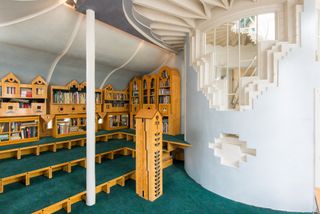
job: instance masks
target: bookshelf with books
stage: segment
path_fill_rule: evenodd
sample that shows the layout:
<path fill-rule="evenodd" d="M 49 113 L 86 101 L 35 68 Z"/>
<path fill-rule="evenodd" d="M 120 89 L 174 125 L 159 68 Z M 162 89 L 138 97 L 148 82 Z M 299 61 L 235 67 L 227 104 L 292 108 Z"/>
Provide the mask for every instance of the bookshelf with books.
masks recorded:
<path fill-rule="evenodd" d="M 163 125 L 163 133 L 167 134 L 176 135 L 180 133 L 180 79 L 179 72 L 164 65 L 160 70 L 158 74 L 158 95 L 157 93 L 158 101 L 158 107 L 159 111 L 163 117 L 162 121 Z"/>
<path fill-rule="evenodd" d="M 102 128 L 106 130 L 114 130 L 118 129 L 127 128 L 129 127 L 129 89 L 121 90 L 114 90 L 112 86 L 113 85 L 107 85 L 104 89 L 104 111 L 106 114 L 103 121 Z"/>
<path fill-rule="evenodd" d="M 158 92 L 157 88 L 158 84 L 157 85 L 158 75 L 156 74 L 150 74 L 152 75 L 147 75 L 143 76 L 143 108 L 146 109 L 157 109 L 158 103 L 158 98 L 157 96 Z"/>
<path fill-rule="evenodd" d="M 8 145 L 13 144 L 24 143 L 31 142 L 39 140 L 39 116 L 36 116 L 32 117 L 14 117 L 0 118 L 0 146 Z"/>
<path fill-rule="evenodd" d="M 114 90 L 112 86 L 113 85 L 107 85 L 104 89 L 104 111 L 105 113 L 114 112 L 128 112 L 129 110 L 129 91 L 128 89 L 122 90 Z"/>
<path fill-rule="evenodd" d="M 86 82 L 79 83 L 75 80 L 70 82 L 65 86 L 50 86 L 50 114 L 56 115 L 63 114 L 81 114 L 86 113 Z M 96 99 L 96 112 L 101 114 L 102 110 L 102 90 L 96 89 L 95 95 Z"/>
<path fill-rule="evenodd" d="M 85 134 L 86 132 L 86 114 L 72 114 L 70 115 L 58 115 L 54 118 L 53 129 L 53 137 L 57 138 Z M 96 123 L 96 132 L 98 127 Z M 97 116 L 96 119 L 97 121 Z"/>
<path fill-rule="evenodd" d="M 121 112 L 119 113 L 116 112 L 112 113 L 107 113 L 107 115 L 104 120 L 103 127 L 103 129 L 108 130 L 110 130 L 125 129 L 129 127 L 129 116 L 128 112 Z"/>
<path fill-rule="evenodd" d="M 47 84 L 42 77 L 38 76 L 32 80 L 31 84 L 22 84 L 18 78 L 12 73 L 8 73 L 5 77 L 1 79 L 0 90 L 0 116 L 8 117 L 13 116 L 18 116 L 41 115 L 46 115 L 46 110 L 47 88 Z"/>
<path fill-rule="evenodd" d="M 130 82 L 129 89 L 129 96 L 130 100 L 129 103 L 130 109 L 129 107 L 130 115 L 130 128 L 135 128 L 135 116 L 138 111 L 142 108 L 142 79 L 138 77 L 134 77 Z"/>

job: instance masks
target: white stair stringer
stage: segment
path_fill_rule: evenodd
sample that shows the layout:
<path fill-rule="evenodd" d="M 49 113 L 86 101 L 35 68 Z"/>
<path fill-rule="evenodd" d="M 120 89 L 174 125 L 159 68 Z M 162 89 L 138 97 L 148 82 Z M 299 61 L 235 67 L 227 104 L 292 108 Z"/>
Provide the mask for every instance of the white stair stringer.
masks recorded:
<path fill-rule="evenodd" d="M 261 94 L 269 88 L 278 86 L 279 61 L 289 53 L 296 45 L 285 42 L 275 42 L 273 46 L 269 50 L 265 50 L 267 55 L 267 63 L 264 63 L 262 57 L 259 61 L 259 64 L 263 62 L 266 66 L 264 69 L 259 66 L 262 71 L 260 69 L 259 75 L 252 77 L 242 77 L 240 81 L 241 83 L 239 98 L 239 110 L 241 111 L 245 110 L 249 110 L 253 108 L 253 101 L 257 99 Z M 261 78 L 260 75 L 268 78 Z"/>

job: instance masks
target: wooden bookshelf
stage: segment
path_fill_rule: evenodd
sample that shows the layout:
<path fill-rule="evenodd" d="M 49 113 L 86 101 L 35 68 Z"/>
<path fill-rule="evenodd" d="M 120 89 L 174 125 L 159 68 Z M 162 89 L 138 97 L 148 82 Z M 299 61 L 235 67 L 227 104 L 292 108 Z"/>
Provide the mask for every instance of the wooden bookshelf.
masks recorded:
<path fill-rule="evenodd" d="M 79 83 L 75 80 L 73 80 L 64 86 L 50 86 L 50 114 L 56 115 L 63 114 L 81 114 L 86 113 L 86 82 Z M 102 110 L 102 99 L 103 97 L 102 90 L 96 88 L 96 112 L 101 114 Z"/>
<path fill-rule="evenodd" d="M 135 116 L 138 111 L 142 108 L 142 79 L 138 77 L 134 77 L 130 82 L 129 87 L 129 99 L 130 99 L 129 103 L 130 109 L 129 107 L 130 115 L 130 128 L 135 128 Z"/>
<path fill-rule="evenodd" d="M 104 112 L 108 113 L 109 112 L 128 112 L 129 110 L 129 91 L 128 89 L 122 90 L 114 90 L 112 86 L 113 85 L 107 85 L 104 89 Z"/>
<path fill-rule="evenodd" d="M 157 97 L 158 92 L 157 88 L 158 84 L 158 75 L 156 74 L 150 74 L 152 75 L 147 75 L 143 76 L 142 80 L 143 84 L 143 93 L 142 97 L 143 103 L 143 108 L 146 109 L 157 109 L 158 105 L 158 95 Z"/>
<path fill-rule="evenodd" d="M 106 117 L 104 118 L 104 122 L 102 126 L 104 130 L 110 130 L 125 129 L 129 127 L 129 113 L 127 112 L 116 112 L 112 113 L 107 113 Z"/>
<path fill-rule="evenodd" d="M 53 126 L 53 137 L 58 138 L 77 135 L 86 134 L 86 114 L 71 114 L 69 115 L 59 115 L 55 116 Z M 96 131 L 98 130 L 97 127 L 97 123 L 96 126 Z M 97 121 L 97 116 L 96 119 Z"/>
<path fill-rule="evenodd" d="M 22 143 L 31 142 L 39 140 L 39 116 L 36 116 L 32 117 L 12 117 L 0 118 L 0 146 Z"/>
<path fill-rule="evenodd" d="M 47 86 L 47 84 L 40 75 L 32 80 L 31 84 L 22 84 L 20 80 L 11 72 L 1 79 L 0 88 L 0 116 L 8 117 L 17 116 L 43 115 L 47 114 L 46 113 Z"/>
<path fill-rule="evenodd" d="M 162 116 L 163 129 L 163 133 L 172 135 L 176 135 L 180 133 L 180 78 L 179 73 L 176 69 L 172 69 L 164 65 L 160 70 L 158 74 L 158 109 Z"/>

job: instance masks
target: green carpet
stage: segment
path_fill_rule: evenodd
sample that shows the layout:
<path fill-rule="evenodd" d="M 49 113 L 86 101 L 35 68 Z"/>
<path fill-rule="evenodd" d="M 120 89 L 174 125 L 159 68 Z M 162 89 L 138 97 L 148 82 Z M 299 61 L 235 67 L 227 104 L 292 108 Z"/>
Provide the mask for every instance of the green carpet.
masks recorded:
<path fill-rule="evenodd" d="M 18 183 L 12 184 L 6 187 L 7 192 L 0 194 L 0 213 L 7 214 L 28 214 L 48 206 L 85 190 L 86 169 L 77 166 L 73 168 L 73 172 L 69 174 L 61 171 L 55 172 L 53 179 L 48 179 L 44 177 L 37 177 L 32 179 L 32 185 L 26 187 L 22 184 Z M 120 176 L 135 169 L 135 161 L 129 156 L 125 157 L 121 156 L 113 160 L 108 160 L 96 165 L 96 181 L 98 185 Z"/>
<path fill-rule="evenodd" d="M 15 175 L 26 172 L 51 166 L 87 157 L 86 156 L 86 147 L 75 147 L 70 150 L 66 149 L 62 149 L 55 153 L 51 152 L 46 152 L 37 157 L 33 155 L 24 156 L 21 160 L 13 159 L 8 159 L 0 160 L 0 178 L 9 177 L 7 176 Z M 96 154 L 127 147 L 135 149 L 135 145 L 132 141 L 120 140 L 111 140 L 107 142 L 101 142 L 96 144 Z"/>
<path fill-rule="evenodd" d="M 102 193 L 97 195 L 97 204 L 91 207 L 87 207 L 84 202 L 75 203 L 72 207 L 72 213 L 90 214 L 95 213 L 114 213 L 139 214 L 144 213 L 153 214 L 161 214 L 176 213 L 183 214 L 187 213 L 204 214 L 212 214 L 214 213 L 221 214 L 282 214 L 288 212 L 273 211 L 273 210 L 254 207 L 229 200 L 206 190 L 192 180 L 186 173 L 183 168 L 183 164 L 179 163 L 172 166 L 164 170 L 164 195 L 154 202 L 150 202 L 138 197 L 135 193 L 135 181 L 128 181 L 126 186 L 124 187 L 117 186 L 112 188 L 110 196 Z M 58 213 L 65 213 L 64 210 Z"/>

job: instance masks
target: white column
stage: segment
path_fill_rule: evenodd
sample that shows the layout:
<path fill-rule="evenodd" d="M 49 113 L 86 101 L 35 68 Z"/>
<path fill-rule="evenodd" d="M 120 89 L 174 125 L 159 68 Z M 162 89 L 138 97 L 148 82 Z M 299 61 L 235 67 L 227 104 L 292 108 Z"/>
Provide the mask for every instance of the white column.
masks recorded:
<path fill-rule="evenodd" d="M 89 207 L 96 203 L 96 194 L 95 189 L 96 185 L 95 174 L 95 12 L 89 8 L 86 12 L 86 84 L 87 82 L 86 91 L 87 98 L 86 103 L 87 126 L 86 137 L 87 141 L 86 146 L 86 158 L 87 163 L 86 172 L 86 188 L 87 194 L 86 203 Z"/>

